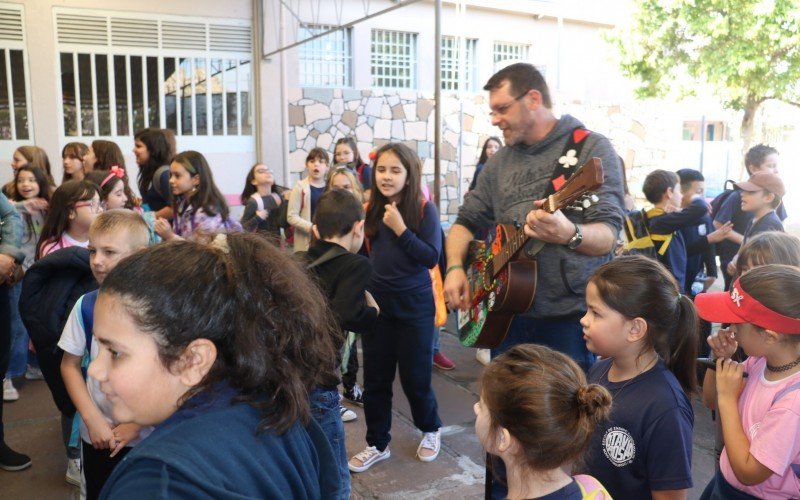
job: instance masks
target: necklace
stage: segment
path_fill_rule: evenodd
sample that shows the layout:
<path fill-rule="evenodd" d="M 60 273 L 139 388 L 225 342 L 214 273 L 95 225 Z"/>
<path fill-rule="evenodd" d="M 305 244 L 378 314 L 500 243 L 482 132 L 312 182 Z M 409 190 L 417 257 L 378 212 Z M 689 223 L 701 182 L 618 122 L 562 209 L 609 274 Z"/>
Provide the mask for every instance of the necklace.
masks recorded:
<path fill-rule="evenodd" d="M 771 366 L 768 362 L 766 365 L 767 370 L 778 373 L 787 371 L 796 366 L 800 365 L 800 356 L 794 361 L 783 365 L 775 366 Z"/>
<path fill-rule="evenodd" d="M 629 384 L 645 371 L 652 365 L 656 363 L 659 357 L 656 352 L 653 359 L 644 365 L 635 376 L 629 379 L 619 388 L 615 390 L 612 396 L 615 397 Z M 612 381 L 608 380 L 608 375 L 613 364 L 613 362 L 609 364 L 609 368 L 605 371 L 604 377 L 610 382 Z M 797 362 L 800 364 L 800 361 Z"/>

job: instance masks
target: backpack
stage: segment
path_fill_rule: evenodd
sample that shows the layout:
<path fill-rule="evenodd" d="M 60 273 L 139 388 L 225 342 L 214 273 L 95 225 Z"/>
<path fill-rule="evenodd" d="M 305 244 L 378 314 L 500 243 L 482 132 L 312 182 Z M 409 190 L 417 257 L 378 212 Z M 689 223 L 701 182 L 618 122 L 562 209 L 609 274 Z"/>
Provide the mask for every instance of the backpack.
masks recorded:
<path fill-rule="evenodd" d="M 609 493 L 597 479 L 591 476 L 583 474 L 579 474 L 572 477 L 574 478 L 580 489 L 583 499 L 588 500 L 611 500 L 612 498 Z"/>
<path fill-rule="evenodd" d="M 711 219 L 714 220 L 719 211 L 725 202 L 732 193 L 736 191 L 735 181 L 729 179 L 725 181 L 723 187 L 723 191 L 714 198 L 710 203 L 711 207 Z M 730 182 L 731 188 L 727 187 Z"/>
<path fill-rule="evenodd" d="M 635 210 L 627 213 L 625 217 L 625 224 L 624 229 L 627 242 L 624 249 L 624 253 L 630 255 L 644 255 L 656 259 L 665 254 L 672 239 L 673 235 L 652 234 L 649 229 L 649 217 L 663 213 L 660 209 L 651 209 L 646 211 L 647 210 Z M 656 242 L 662 242 L 661 246 L 657 249 Z"/>
<path fill-rule="evenodd" d="M 84 295 L 81 302 L 81 314 L 85 336 L 85 351 L 82 363 L 82 371 L 85 379 L 87 375 L 86 371 L 91 359 L 91 348 L 93 336 L 93 324 L 94 310 L 99 290 L 95 290 Z"/>

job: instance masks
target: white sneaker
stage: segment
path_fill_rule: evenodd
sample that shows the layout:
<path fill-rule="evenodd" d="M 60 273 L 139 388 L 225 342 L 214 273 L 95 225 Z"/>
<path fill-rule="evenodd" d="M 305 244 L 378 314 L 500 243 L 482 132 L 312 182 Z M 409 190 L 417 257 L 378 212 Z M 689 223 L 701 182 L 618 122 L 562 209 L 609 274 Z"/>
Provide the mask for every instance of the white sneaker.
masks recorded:
<path fill-rule="evenodd" d="M 364 472 L 377 462 L 388 459 L 391 455 L 388 447 L 382 452 L 373 446 L 369 446 L 351 458 L 348 464 L 349 470 L 352 472 Z"/>
<path fill-rule="evenodd" d="M 67 468 L 65 478 L 68 483 L 80 487 L 82 480 L 81 473 L 81 467 L 80 458 L 74 459 L 68 459 Z"/>
<path fill-rule="evenodd" d="M 353 411 L 345 407 L 340 405 L 340 414 L 342 422 L 347 422 L 352 421 L 357 419 L 357 414 Z"/>
<path fill-rule="evenodd" d="M 8 402 L 15 401 L 19 400 L 19 394 L 17 390 L 13 384 L 12 379 L 8 378 L 3 378 L 3 400 Z"/>
<path fill-rule="evenodd" d="M 486 365 L 490 364 L 491 358 L 491 354 L 490 349 L 477 349 L 476 358 L 481 364 Z"/>
<path fill-rule="evenodd" d="M 28 365 L 25 375 L 25 379 L 30 380 L 43 380 L 44 378 L 41 369 L 30 365 Z"/>
<path fill-rule="evenodd" d="M 417 457 L 420 461 L 427 462 L 433 461 L 437 458 L 440 451 L 441 441 L 441 436 L 438 430 L 435 432 L 424 433 L 417 450 Z"/>

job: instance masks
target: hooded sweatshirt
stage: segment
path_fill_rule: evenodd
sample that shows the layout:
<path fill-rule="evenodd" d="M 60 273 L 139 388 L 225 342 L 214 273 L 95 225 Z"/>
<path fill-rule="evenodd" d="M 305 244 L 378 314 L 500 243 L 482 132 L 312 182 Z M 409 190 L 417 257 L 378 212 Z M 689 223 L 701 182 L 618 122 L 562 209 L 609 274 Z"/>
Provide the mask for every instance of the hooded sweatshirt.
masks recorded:
<path fill-rule="evenodd" d="M 563 115 L 549 134 L 540 141 L 531 145 L 520 143 L 502 148 L 489 159 L 475 187 L 460 208 L 456 223 L 467 227 L 473 232 L 496 223 L 511 224 L 515 222 L 524 223 L 527 213 L 533 209 L 533 202 L 543 198 L 553 176 L 553 171 L 564 151 L 570 133 L 582 123 L 570 115 Z M 613 252 L 600 256 L 587 256 L 559 244 L 546 244 L 537 255 L 538 268 L 536 296 L 532 307 L 526 315 L 542 319 L 574 319 L 585 312 L 585 290 L 587 282 L 596 268 L 612 258 Z M 582 212 L 564 211 L 568 219 L 578 224 L 605 222 L 617 235 L 621 229 L 623 220 L 622 168 L 617 154 L 608 139 L 593 131 L 585 140 L 577 165 L 582 165 L 594 156 L 601 159 L 604 172 L 604 184 L 595 193 L 600 200 Z M 530 241 L 522 251 L 531 251 Z"/>

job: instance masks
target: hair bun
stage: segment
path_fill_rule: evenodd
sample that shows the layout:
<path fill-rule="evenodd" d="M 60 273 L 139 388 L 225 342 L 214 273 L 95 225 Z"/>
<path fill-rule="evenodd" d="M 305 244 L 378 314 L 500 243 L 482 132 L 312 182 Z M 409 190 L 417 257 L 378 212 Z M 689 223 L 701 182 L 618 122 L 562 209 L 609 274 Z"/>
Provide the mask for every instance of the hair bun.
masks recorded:
<path fill-rule="evenodd" d="M 610 393 L 603 387 L 597 384 L 591 384 L 580 387 L 577 391 L 576 397 L 580 411 L 590 417 L 600 420 L 607 418 L 610 411 L 612 399 Z"/>

